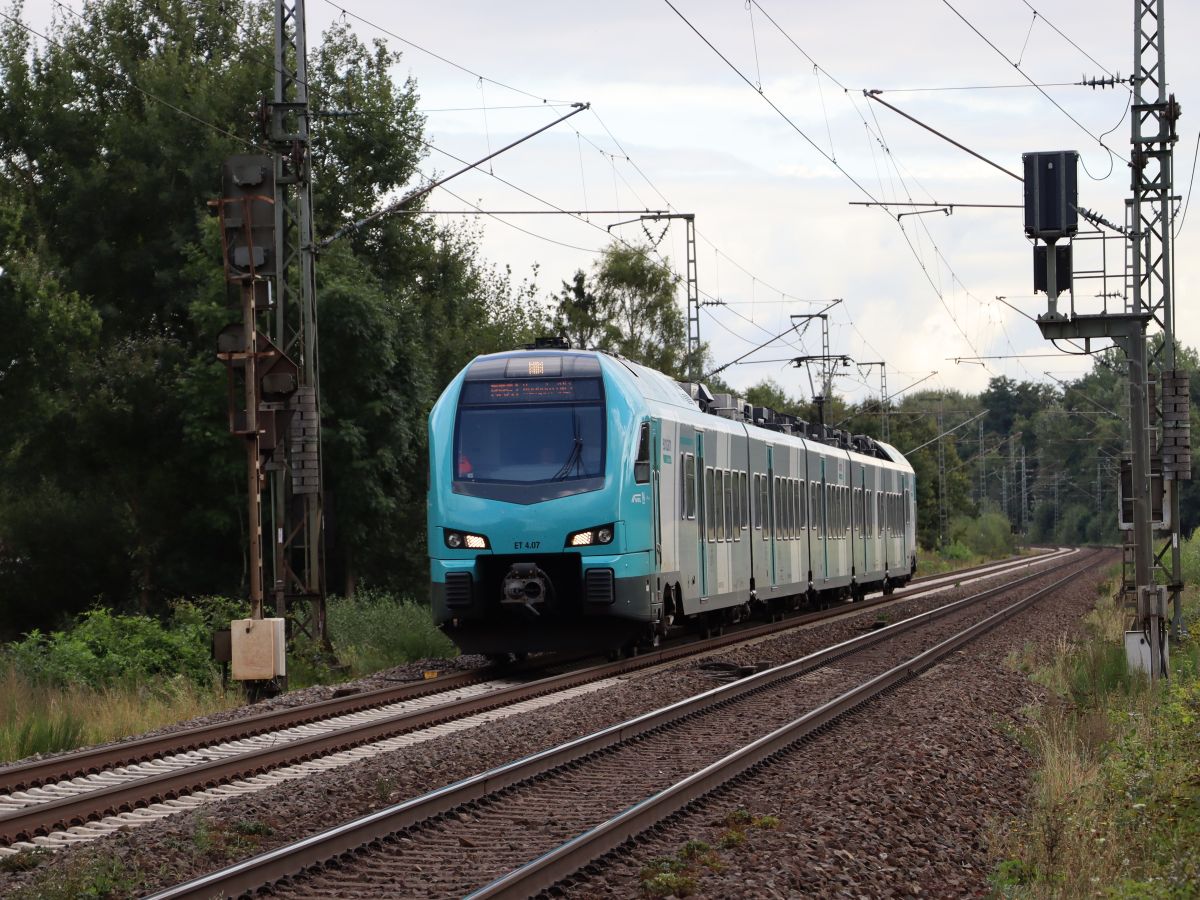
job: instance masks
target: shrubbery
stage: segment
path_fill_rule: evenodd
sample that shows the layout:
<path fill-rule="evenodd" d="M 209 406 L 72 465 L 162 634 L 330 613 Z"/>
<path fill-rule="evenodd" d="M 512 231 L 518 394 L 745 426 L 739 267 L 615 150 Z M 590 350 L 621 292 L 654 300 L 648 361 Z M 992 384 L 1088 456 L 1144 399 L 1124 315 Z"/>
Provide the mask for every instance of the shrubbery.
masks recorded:
<path fill-rule="evenodd" d="M 11 664 L 24 676 L 35 682 L 63 688 L 80 685 L 98 689 L 125 683 L 143 683 L 179 676 L 199 687 L 209 686 L 218 672 L 210 657 L 211 627 L 203 609 L 189 603 L 179 602 L 173 606 L 171 618 L 165 624 L 147 616 L 116 614 L 106 609 L 96 608 L 80 615 L 70 629 L 45 633 L 34 630 L 22 640 L 9 645 L 5 652 Z"/>
<path fill-rule="evenodd" d="M 976 555 L 993 558 L 1011 554 L 1016 546 L 1009 521 L 1004 515 L 994 511 L 981 513 L 978 517 L 957 517 L 950 523 L 950 538 L 952 544 L 960 544 Z"/>
<path fill-rule="evenodd" d="M 434 626 L 428 606 L 381 591 L 369 589 L 360 591 L 354 598 L 330 598 L 327 609 L 328 629 L 336 656 L 357 676 L 419 659 L 431 657 L 451 657 L 457 655 L 457 650 L 449 639 Z"/>

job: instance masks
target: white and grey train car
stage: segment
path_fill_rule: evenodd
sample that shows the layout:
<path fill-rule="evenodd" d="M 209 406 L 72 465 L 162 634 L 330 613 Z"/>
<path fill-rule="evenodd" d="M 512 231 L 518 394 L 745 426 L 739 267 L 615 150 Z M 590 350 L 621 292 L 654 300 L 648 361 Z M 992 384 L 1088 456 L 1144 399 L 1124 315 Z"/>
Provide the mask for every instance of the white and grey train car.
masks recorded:
<path fill-rule="evenodd" d="M 693 400 L 677 383 L 655 371 L 632 365 L 648 408 L 654 476 L 655 539 L 666 622 L 688 619 L 712 625 L 738 620 L 760 604 L 774 609 L 823 604 L 880 590 L 886 593 L 908 582 L 916 571 L 915 481 L 912 466 L 894 447 L 874 439 L 837 432 L 744 404 L 727 394 L 712 398 L 702 387 L 691 389 L 702 396 Z"/>

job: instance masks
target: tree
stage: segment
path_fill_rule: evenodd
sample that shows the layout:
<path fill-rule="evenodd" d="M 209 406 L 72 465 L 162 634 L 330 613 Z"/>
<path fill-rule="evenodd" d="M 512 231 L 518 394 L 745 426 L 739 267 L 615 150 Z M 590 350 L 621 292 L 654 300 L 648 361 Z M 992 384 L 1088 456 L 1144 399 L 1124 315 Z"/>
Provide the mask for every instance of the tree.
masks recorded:
<path fill-rule="evenodd" d="M 800 416 L 805 408 L 805 402 L 800 398 L 788 394 L 784 388 L 772 379 L 765 379 L 750 387 L 745 393 L 746 400 L 753 405 L 767 407 L 779 413 Z"/>
<path fill-rule="evenodd" d="M 174 595 L 245 592 L 244 458 L 226 423 L 226 373 L 215 357 L 217 333 L 239 315 L 221 270 L 219 234 L 205 204 L 218 193 L 221 161 L 258 144 L 252 110 L 273 82 L 270 6 L 241 0 L 98 0 L 52 26 L 51 43 L 35 48 L 18 24 L 0 25 L 0 415 L 0 598 L 9 603 L 8 634 L 52 623 L 97 601 L 157 610 Z M 427 412 L 445 383 L 476 353 L 513 347 L 537 332 L 543 316 L 528 285 L 483 263 L 471 228 L 442 228 L 420 215 L 389 216 L 331 246 L 318 262 L 325 473 L 331 529 L 326 543 L 330 585 L 351 588 L 358 578 L 410 587 L 425 580 L 423 509 Z M 391 193 L 411 182 L 425 150 L 415 84 L 390 78 L 398 58 L 379 43 L 367 47 L 339 23 L 314 45 L 309 92 L 323 107 L 353 109 L 355 116 L 315 120 L 313 142 L 315 232 L 321 237 L 379 207 Z"/>
<path fill-rule="evenodd" d="M 608 246 L 594 265 L 591 284 L 582 269 L 577 271 L 570 282 L 564 282 L 558 299 L 556 327 L 574 346 L 612 351 L 683 381 L 688 378 L 687 329 L 685 318 L 676 301 L 676 278 L 665 261 L 661 263 L 651 259 L 651 247 L 613 243 Z M 703 347 L 696 351 L 702 362 L 704 355 Z"/>

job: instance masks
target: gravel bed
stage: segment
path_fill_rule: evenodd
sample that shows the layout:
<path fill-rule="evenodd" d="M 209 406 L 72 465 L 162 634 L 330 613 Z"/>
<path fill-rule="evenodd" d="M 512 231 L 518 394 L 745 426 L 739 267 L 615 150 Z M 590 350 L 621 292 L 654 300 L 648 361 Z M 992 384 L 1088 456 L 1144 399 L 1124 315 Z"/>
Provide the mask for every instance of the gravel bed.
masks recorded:
<path fill-rule="evenodd" d="M 501 799 L 484 801 L 468 810 L 411 830 L 385 850 L 345 862 L 331 870 L 300 879 L 273 893 L 277 896 L 303 898 L 415 896 L 453 900 L 554 847 L 722 757 L 733 747 L 746 743 L 839 696 L 849 684 L 860 684 L 1012 603 L 1012 595 L 1002 595 L 858 651 L 816 672 L 786 681 L 618 747 L 582 764 L 509 789 Z"/>
<path fill-rule="evenodd" d="M 322 776 L 230 800 L 162 821 L 151 827 L 120 832 L 75 851 L 57 854 L 38 868 L 66 870 L 86 865 L 92 860 L 120 860 L 134 875 L 132 894 L 167 885 L 345 821 L 354 816 L 418 794 L 511 759 L 677 700 L 717 683 L 704 661 L 692 660 L 628 677 L 619 687 L 466 732 L 417 745 L 402 752 L 357 763 Z M 715 658 L 739 664 L 778 663 L 858 634 L 883 615 L 893 621 L 980 589 L 975 586 L 945 591 L 930 599 L 905 601 L 885 610 L 864 610 L 863 616 L 800 630 L 741 649 L 721 651 Z M 0 875 L 0 894 L 12 891 L 40 874 L 36 871 Z M 424 662 L 405 668 L 420 673 Z M 625 895 L 638 886 L 627 884 L 622 891 Z"/>
<path fill-rule="evenodd" d="M 662 828 L 602 862 L 595 874 L 574 883 L 565 893 L 572 898 L 645 896 L 642 881 L 663 868 L 661 859 L 676 859 L 688 841 L 702 841 L 714 850 L 678 873 L 700 897 L 939 897 L 988 896 L 990 865 L 987 837 L 993 824 L 1023 812 L 1033 760 L 1015 737 L 1022 724 L 1022 709 L 1043 699 L 1043 690 L 1007 662 L 1012 651 L 1026 644 L 1044 645 L 1077 628 L 1080 617 L 1093 606 L 1106 569 L 1101 568 L 981 639 L 953 657 L 770 766 L 698 804 Z"/>

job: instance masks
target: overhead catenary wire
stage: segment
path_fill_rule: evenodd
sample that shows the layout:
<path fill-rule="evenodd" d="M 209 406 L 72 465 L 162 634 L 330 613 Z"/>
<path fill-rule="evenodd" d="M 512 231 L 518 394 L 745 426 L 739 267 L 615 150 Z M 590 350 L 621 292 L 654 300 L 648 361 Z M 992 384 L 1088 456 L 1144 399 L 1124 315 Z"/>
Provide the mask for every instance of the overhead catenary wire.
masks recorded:
<path fill-rule="evenodd" d="M 849 97 L 851 103 L 854 107 L 860 118 L 869 131 L 870 127 L 854 102 L 848 88 L 838 79 L 822 66 L 806 51 L 795 40 L 763 7 L 759 0 L 749 0 L 754 4 L 789 43 L 811 64 L 817 69 L 824 73 L 832 82 L 842 88 L 844 93 Z M 931 277 L 919 251 L 913 244 L 902 224 L 897 218 L 897 224 L 905 241 L 921 268 L 923 273 L 933 289 L 941 304 L 969 347 L 974 353 L 978 354 L 978 351 L 971 340 L 946 302 L 944 294 L 940 286 Z M 735 71 L 739 71 L 718 50 L 686 19 L 673 5 L 672 8 L 689 26 L 699 36 Z M 846 173 L 844 169 L 828 156 L 822 152 L 822 155 L 828 159 L 853 183 L 861 190 L 868 195 L 871 200 L 879 204 L 878 200 L 862 187 L 862 185 Z M 886 158 L 890 160 L 899 175 L 898 165 L 882 137 L 882 128 L 876 119 L 880 144 L 884 149 Z M 937 247 L 927 226 L 922 221 L 921 226 L 934 248 L 936 256 L 944 261 L 946 260 Z M 947 262 L 947 268 L 950 272 L 952 279 L 961 285 L 963 283 L 957 277 Z M 816 149 L 821 152 L 820 148 L 816 146 L 812 139 L 805 135 L 806 139 Z M 967 292 L 977 303 L 980 301 L 968 292 Z M 763 95 L 765 100 L 771 101 L 764 95 Z M 881 359 L 885 354 L 879 353 Z M 912 199 L 910 192 L 908 195 L 910 200 Z M 664 0 L 670 5 L 670 0 Z M 738 73 L 745 80 L 745 76 Z M 874 114 L 872 110 L 872 116 L 874 119 Z"/>
<path fill-rule="evenodd" d="M 1003 51 L 948 0 L 942 0 L 943 4 L 998 55 L 1018 72 L 1032 85 L 1036 86 L 1036 82 L 1026 74 L 1022 68 L 1009 59 Z M 1056 108 L 1081 130 L 1100 145 L 1109 155 L 1110 167 L 1109 176 L 1112 171 L 1112 160 L 1114 156 L 1125 162 L 1129 161 L 1104 143 L 1103 139 L 1095 134 L 1080 122 L 1048 93 L 1043 89 L 1038 87 L 1039 92 Z M 1095 180 L 1103 180 L 1089 174 L 1084 164 L 1084 171 Z"/>
<path fill-rule="evenodd" d="M 541 101 L 548 106 L 568 106 L 570 102 L 545 99 L 537 94 L 496 79 L 483 75 L 470 67 L 435 52 L 361 15 L 351 12 L 343 3 L 325 0 L 326 3 L 340 12 L 378 31 L 453 67 L 473 77 Z M 617 149 L 620 155 L 669 208 L 674 207 L 626 150 L 605 122 L 596 109 L 592 107 L 591 113 Z M 697 237 L 707 243 L 733 265 L 748 275 L 752 274 L 736 260 L 723 251 L 706 235 L 697 229 Z M 589 138 L 570 126 L 587 142 L 601 153 L 605 152 Z M 790 296 L 759 278 L 760 282 L 784 296 Z M 447 153 L 438 147 L 427 142 L 422 143 L 437 152 Z M 622 174 L 621 179 L 632 192 L 636 193 Z M 496 176 L 503 183 L 515 188 L 516 186 Z M 799 302 L 813 302 L 796 298 Z M 628 242 L 618 238 L 623 243 L 629 246 Z M 447 154 L 452 158 L 459 159 L 452 154 Z"/>

